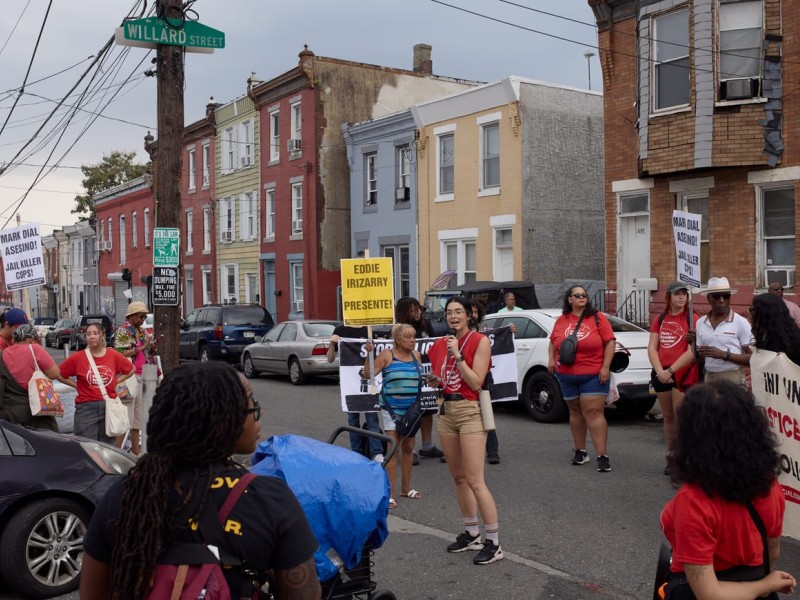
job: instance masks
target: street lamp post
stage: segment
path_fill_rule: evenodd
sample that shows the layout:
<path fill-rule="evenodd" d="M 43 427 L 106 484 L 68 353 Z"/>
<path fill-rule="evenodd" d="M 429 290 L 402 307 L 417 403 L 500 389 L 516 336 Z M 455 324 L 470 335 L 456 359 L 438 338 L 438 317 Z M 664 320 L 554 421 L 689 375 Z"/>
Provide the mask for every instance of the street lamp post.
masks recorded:
<path fill-rule="evenodd" d="M 584 51 L 584 56 L 587 60 L 588 75 L 589 89 L 590 90 L 592 89 L 591 80 L 591 58 L 595 56 L 594 52 L 590 50 Z"/>

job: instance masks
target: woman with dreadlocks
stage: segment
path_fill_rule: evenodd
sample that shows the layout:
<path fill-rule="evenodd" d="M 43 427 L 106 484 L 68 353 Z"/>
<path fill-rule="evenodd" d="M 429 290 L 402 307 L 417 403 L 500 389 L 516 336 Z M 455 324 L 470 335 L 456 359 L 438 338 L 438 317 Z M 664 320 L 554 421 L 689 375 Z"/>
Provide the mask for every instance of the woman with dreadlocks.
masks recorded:
<path fill-rule="evenodd" d="M 111 488 L 97 507 L 85 539 L 80 594 L 82 600 L 141 600 L 147 596 L 153 586 L 157 560 L 162 551 L 179 542 L 203 543 L 202 531 L 189 523 L 200 523 L 206 502 L 217 512 L 246 469 L 232 460 L 231 455 L 253 453 L 259 438 L 261 409 L 247 380 L 240 377 L 233 368 L 220 362 L 185 364 L 168 373 L 156 391 L 148 422 L 147 451 L 123 480 Z M 241 589 L 247 583 L 243 570 L 254 571 L 260 583 L 270 573 L 270 589 L 278 600 L 320 599 L 320 589 L 313 558 L 317 543 L 294 495 L 282 480 L 260 475 L 251 481 L 230 512 L 225 527 L 225 542 L 244 567 L 223 570 L 233 598 L 242 598 Z"/>

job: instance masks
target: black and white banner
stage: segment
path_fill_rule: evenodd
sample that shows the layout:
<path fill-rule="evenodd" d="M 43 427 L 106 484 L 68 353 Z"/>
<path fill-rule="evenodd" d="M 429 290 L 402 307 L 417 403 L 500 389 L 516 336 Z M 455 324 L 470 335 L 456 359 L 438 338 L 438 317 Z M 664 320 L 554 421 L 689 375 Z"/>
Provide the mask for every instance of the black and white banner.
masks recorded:
<path fill-rule="evenodd" d="M 382 382 L 381 373 L 376 377 L 374 394 L 370 394 L 370 380 L 363 377 L 364 366 L 367 355 L 365 344 L 366 340 L 342 339 L 338 342 L 340 364 L 339 369 L 342 410 L 346 412 L 376 412 L 380 410 L 377 403 L 378 394 Z M 492 375 L 493 383 L 490 389 L 493 402 L 516 401 L 518 397 L 517 382 L 517 365 L 512 333 L 508 327 L 497 329 L 490 329 L 480 332 L 489 338 L 491 346 Z M 432 370 L 427 355 L 428 350 L 438 338 L 418 338 L 416 342 L 416 350 L 421 354 L 423 371 L 427 373 Z M 436 402 L 440 390 L 423 386 L 421 395 L 422 409 L 436 409 Z M 374 340 L 376 357 L 381 351 L 393 347 L 392 339 Z"/>

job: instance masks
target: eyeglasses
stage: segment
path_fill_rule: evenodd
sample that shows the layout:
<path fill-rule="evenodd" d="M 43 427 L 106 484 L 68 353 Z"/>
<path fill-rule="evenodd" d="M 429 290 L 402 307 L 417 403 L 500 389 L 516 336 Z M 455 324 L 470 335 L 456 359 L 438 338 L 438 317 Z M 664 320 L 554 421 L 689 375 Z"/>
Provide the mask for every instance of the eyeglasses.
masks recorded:
<path fill-rule="evenodd" d="M 575 298 L 580 299 L 588 298 L 588 295 L 584 293 L 579 293 L 575 294 L 570 295 Z"/>
<path fill-rule="evenodd" d="M 458 316 L 465 315 L 466 311 L 462 309 L 458 309 L 450 311 L 451 310 L 449 310 L 445 312 L 445 317 Z"/>
<path fill-rule="evenodd" d="M 253 407 L 245 410 L 242 413 L 246 416 L 250 414 L 254 414 L 254 420 L 259 422 L 261 414 L 261 407 L 259 403 L 255 400 L 253 396 L 250 396 L 249 398 L 253 405 Z"/>
<path fill-rule="evenodd" d="M 774 291 L 780 292 L 784 292 L 784 287 L 780 286 L 782 287 L 772 288 L 770 288 Z"/>
<path fill-rule="evenodd" d="M 714 301 L 716 301 L 721 299 L 726 300 L 730 300 L 732 294 L 728 293 L 710 293 L 712 294 L 708 294 L 708 298 Z"/>

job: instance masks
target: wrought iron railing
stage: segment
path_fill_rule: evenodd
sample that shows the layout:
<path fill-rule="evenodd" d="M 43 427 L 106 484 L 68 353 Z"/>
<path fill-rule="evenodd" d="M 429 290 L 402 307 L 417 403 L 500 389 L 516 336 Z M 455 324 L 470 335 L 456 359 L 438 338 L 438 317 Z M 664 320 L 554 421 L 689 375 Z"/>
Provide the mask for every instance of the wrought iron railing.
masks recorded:
<path fill-rule="evenodd" d="M 614 289 L 604 288 L 596 291 L 592 298 L 592 303 L 597 309 L 610 314 L 614 314 L 619 317 L 646 329 L 649 328 L 649 310 L 648 301 L 650 292 L 646 290 L 635 290 L 629 293 L 623 301 L 618 302 L 618 292 Z"/>

